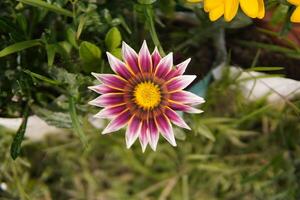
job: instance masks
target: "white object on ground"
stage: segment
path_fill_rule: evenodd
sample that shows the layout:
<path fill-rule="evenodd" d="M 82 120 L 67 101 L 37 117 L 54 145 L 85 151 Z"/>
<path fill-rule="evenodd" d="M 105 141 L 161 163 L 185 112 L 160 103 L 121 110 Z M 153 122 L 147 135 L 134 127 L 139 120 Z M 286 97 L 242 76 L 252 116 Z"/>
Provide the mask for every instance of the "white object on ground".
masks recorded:
<path fill-rule="evenodd" d="M 25 137 L 26 137 L 32 140 L 37 141 L 42 139 L 48 134 L 58 134 L 66 132 L 66 130 L 65 129 L 57 128 L 53 126 L 48 125 L 44 120 L 35 115 L 28 117 L 27 125 L 25 133 Z M 13 131 L 17 131 L 20 126 L 22 122 L 22 118 L 0 118 L 0 126 L 3 126 Z"/>
<path fill-rule="evenodd" d="M 246 71 L 238 67 L 230 66 L 229 69 L 230 77 L 236 79 L 240 82 L 240 86 L 245 97 L 249 98 L 249 100 L 256 100 L 263 97 L 267 96 L 267 100 L 270 102 L 282 102 L 286 99 L 290 99 L 294 97 L 298 94 L 300 94 L 300 82 L 292 79 L 280 77 L 263 77 L 268 74 L 258 72 L 250 71 Z M 224 64 L 219 66 L 213 70 L 213 75 L 216 80 L 221 79 L 223 72 L 226 68 Z"/>

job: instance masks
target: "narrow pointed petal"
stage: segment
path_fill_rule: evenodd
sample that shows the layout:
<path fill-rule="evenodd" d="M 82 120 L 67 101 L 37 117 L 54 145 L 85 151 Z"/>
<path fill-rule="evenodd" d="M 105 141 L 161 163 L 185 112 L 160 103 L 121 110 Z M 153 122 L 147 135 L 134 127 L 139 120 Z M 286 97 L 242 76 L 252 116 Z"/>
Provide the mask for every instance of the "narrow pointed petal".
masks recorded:
<path fill-rule="evenodd" d="M 209 12 L 214 9 L 215 9 L 221 5 L 223 4 L 224 0 L 204 0 L 204 8 L 205 12 Z"/>
<path fill-rule="evenodd" d="M 163 115 L 158 116 L 155 118 L 155 122 L 157 123 L 159 131 L 160 131 L 162 135 L 172 146 L 176 146 L 176 143 L 172 127 L 170 122 L 165 115 L 161 114 Z"/>
<path fill-rule="evenodd" d="M 133 116 L 129 122 L 128 129 L 127 127 L 126 134 L 126 144 L 127 148 L 130 148 L 136 140 L 140 134 L 141 130 L 142 123 L 140 119 L 135 116 Z"/>
<path fill-rule="evenodd" d="M 181 90 L 185 88 L 193 82 L 196 77 L 195 75 L 181 75 L 183 76 L 178 76 L 173 78 L 166 83 L 167 90 L 170 92 Z"/>
<path fill-rule="evenodd" d="M 107 55 L 109 63 L 113 71 L 122 77 L 126 79 L 127 79 L 131 78 L 132 74 L 131 73 L 127 67 L 125 63 L 124 63 L 114 56 L 108 52 L 107 51 Z"/>
<path fill-rule="evenodd" d="M 92 75 L 98 79 L 98 80 L 104 84 L 109 86 L 115 89 L 117 89 L 122 90 L 125 86 L 127 83 L 127 81 L 121 77 L 117 75 L 111 74 L 102 74 L 92 73 Z"/>
<path fill-rule="evenodd" d="M 128 122 L 131 117 L 131 115 L 129 111 L 127 110 L 117 116 L 115 119 L 113 119 L 103 131 L 102 134 L 105 134 L 117 131 L 124 127 Z"/>
<path fill-rule="evenodd" d="M 222 3 L 221 5 L 217 7 L 209 12 L 209 18 L 211 21 L 215 21 L 219 19 L 220 17 L 224 15 L 224 6 Z"/>
<path fill-rule="evenodd" d="M 289 3 L 297 6 L 298 4 L 300 7 L 300 0 L 288 0 Z"/>
<path fill-rule="evenodd" d="M 190 58 L 188 59 L 177 65 L 176 65 L 175 69 L 173 69 L 170 71 L 165 79 L 166 80 L 167 80 L 180 75 L 183 75 L 187 67 L 191 60 Z"/>
<path fill-rule="evenodd" d="M 171 70 L 173 66 L 173 53 L 169 53 L 168 55 L 161 59 L 157 66 L 155 71 L 155 75 L 158 77 L 165 77 L 168 72 L 171 71 Z"/>
<path fill-rule="evenodd" d="M 238 11 L 239 3 L 239 1 L 237 0 L 229 0 L 225 1 L 225 11 L 224 15 L 225 21 L 229 22 L 230 21 L 235 17 Z"/>
<path fill-rule="evenodd" d="M 126 64 L 131 68 L 134 73 L 138 73 L 139 71 L 138 60 L 138 56 L 136 52 L 128 45 L 124 42 L 122 42 L 122 52 L 123 58 Z"/>
<path fill-rule="evenodd" d="M 201 113 L 204 111 L 195 108 L 191 106 L 185 105 L 183 104 L 170 101 L 168 105 L 171 109 L 178 111 L 181 111 L 189 113 Z"/>
<path fill-rule="evenodd" d="M 121 89 L 115 89 L 103 84 L 99 84 L 101 85 L 91 86 L 88 87 L 88 88 L 93 91 L 94 91 L 99 94 L 114 93 L 119 93 L 124 91 Z"/>
<path fill-rule="evenodd" d="M 100 107 L 112 106 L 115 105 L 124 104 L 124 95 L 121 93 L 107 93 L 109 94 L 104 94 L 89 102 L 90 105 L 92 105 Z"/>
<path fill-rule="evenodd" d="M 154 71 L 155 71 L 157 66 L 161 59 L 161 57 L 157 47 L 156 46 L 153 52 L 151 57 L 152 57 L 153 72 Z"/>
<path fill-rule="evenodd" d="M 94 116 L 94 117 L 99 118 L 111 118 L 115 117 L 126 110 L 128 108 L 124 105 L 119 105 L 115 106 L 109 107 L 103 109 L 95 115 Z"/>
<path fill-rule="evenodd" d="M 257 18 L 261 19 L 264 18 L 265 14 L 265 9 L 264 0 L 258 0 L 259 9 Z"/>
<path fill-rule="evenodd" d="M 297 6 L 293 13 L 291 17 L 291 22 L 298 23 L 300 23 L 300 5 L 298 6 Z"/>
<path fill-rule="evenodd" d="M 148 136 L 149 143 L 151 147 L 154 151 L 156 151 L 157 145 L 159 138 L 159 133 L 157 125 L 153 119 L 149 119 L 149 124 L 148 122 L 149 130 L 149 138 Z"/>
<path fill-rule="evenodd" d="M 144 41 L 142 46 L 140 50 L 138 59 L 140 68 L 142 72 L 151 72 L 152 68 L 152 59 L 149 51 L 147 45 L 146 41 Z"/>
<path fill-rule="evenodd" d="M 240 2 L 240 4 L 241 8 L 246 15 L 252 18 L 256 18 L 258 15 L 259 9 L 258 0 L 239 0 Z"/>
<path fill-rule="evenodd" d="M 148 126 L 146 121 L 144 121 L 142 122 L 141 131 L 139 136 L 139 140 L 142 147 L 142 151 L 145 152 L 148 142 L 148 136 L 147 138 L 148 133 L 149 129 L 148 131 Z"/>
<path fill-rule="evenodd" d="M 171 109 L 167 107 L 165 111 L 165 113 L 169 120 L 174 123 L 174 124 L 178 126 L 186 129 L 191 130 L 191 129 L 186 123 L 176 112 Z"/>
<path fill-rule="evenodd" d="M 179 92 L 175 92 L 170 95 L 170 100 L 180 103 L 187 104 L 196 105 L 204 103 L 206 101 L 203 98 L 192 93 L 187 91 L 177 91 Z"/>

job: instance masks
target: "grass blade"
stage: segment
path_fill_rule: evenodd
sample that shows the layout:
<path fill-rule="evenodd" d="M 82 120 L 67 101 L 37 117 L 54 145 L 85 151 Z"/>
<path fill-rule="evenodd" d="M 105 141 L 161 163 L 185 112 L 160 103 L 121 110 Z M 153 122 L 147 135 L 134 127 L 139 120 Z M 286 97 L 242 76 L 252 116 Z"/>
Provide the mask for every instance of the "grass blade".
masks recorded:
<path fill-rule="evenodd" d="M 21 2 L 25 4 L 49 10 L 57 13 L 60 14 L 70 17 L 73 17 L 72 12 L 70 11 L 59 7 L 45 2 L 40 0 L 18 0 Z"/>
<path fill-rule="evenodd" d="M 31 47 L 41 45 L 41 40 L 39 39 L 35 39 L 37 40 L 30 40 L 16 43 L 9 46 L 5 48 L 0 51 L 0 57 L 3 57 L 20 51 Z"/>

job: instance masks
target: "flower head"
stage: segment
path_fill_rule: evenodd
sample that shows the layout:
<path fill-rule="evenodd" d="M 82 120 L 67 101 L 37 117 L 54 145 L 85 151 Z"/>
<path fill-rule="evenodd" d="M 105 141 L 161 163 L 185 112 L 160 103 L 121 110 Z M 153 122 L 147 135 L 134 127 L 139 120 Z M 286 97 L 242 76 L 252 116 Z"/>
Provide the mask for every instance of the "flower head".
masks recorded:
<path fill-rule="evenodd" d="M 215 21 L 224 15 L 225 22 L 226 21 L 230 21 L 236 16 L 239 6 L 240 6 L 243 12 L 248 16 L 252 18 L 258 18 L 260 19 L 264 17 L 265 13 L 265 11 L 264 0 L 203 0 L 204 2 L 204 10 L 209 13 L 209 17 L 211 21 Z M 193 3 L 203 1 L 201 0 L 188 0 L 188 1 Z"/>
<path fill-rule="evenodd" d="M 123 41 L 122 50 L 123 61 L 118 59 L 108 52 L 107 55 L 109 63 L 112 69 L 116 74 L 92 74 L 102 83 L 98 85 L 89 87 L 92 90 L 102 95 L 91 101 L 90 104 L 100 107 L 105 107 L 94 117 L 111 119 L 111 121 L 102 133 L 104 134 L 117 131 L 126 126 L 127 126 L 126 135 L 126 145 L 129 149 L 138 137 L 144 152 L 145 149 L 148 143 L 154 151 L 156 148 L 159 137 L 159 132 L 171 145 L 176 146 L 176 143 L 171 123 L 186 129 L 191 129 L 175 111 L 181 111 L 191 113 L 201 113 L 202 111 L 191 106 L 204 103 L 204 99 L 192 93 L 183 90 L 197 77 L 194 75 L 183 75 L 187 66 L 191 59 L 189 59 L 173 67 L 173 54 L 171 53 L 162 58 L 156 47 L 152 54 L 150 54 L 145 40 L 138 54 Z"/>
<path fill-rule="evenodd" d="M 296 6 L 296 8 L 293 13 L 291 17 L 291 22 L 300 23 L 300 0 L 288 0 L 288 2 Z"/>

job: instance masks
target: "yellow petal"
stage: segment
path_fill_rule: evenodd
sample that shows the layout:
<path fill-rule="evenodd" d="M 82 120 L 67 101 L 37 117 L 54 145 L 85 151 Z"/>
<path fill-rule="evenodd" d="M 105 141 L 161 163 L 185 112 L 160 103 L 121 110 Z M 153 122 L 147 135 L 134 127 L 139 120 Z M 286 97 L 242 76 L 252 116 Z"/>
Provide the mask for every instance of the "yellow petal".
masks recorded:
<path fill-rule="evenodd" d="M 300 6 L 298 6 L 293 13 L 291 17 L 291 22 L 300 23 Z"/>
<path fill-rule="evenodd" d="M 231 21 L 236 15 L 238 10 L 239 2 L 238 0 L 226 0 L 225 3 L 225 11 L 224 15 L 225 21 Z"/>
<path fill-rule="evenodd" d="M 221 17 L 224 13 L 224 4 L 221 4 L 221 5 L 214 9 L 209 12 L 209 17 L 211 21 L 215 21 Z"/>
<path fill-rule="evenodd" d="M 201 0 L 187 0 L 187 2 L 192 3 L 198 3 L 203 1 Z"/>
<path fill-rule="evenodd" d="M 257 18 L 262 19 L 265 15 L 265 9 L 264 0 L 258 0 L 258 5 L 259 9 Z"/>
<path fill-rule="evenodd" d="M 221 5 L 223 4 L 224 0 L 204 0 L 204 8 L 205 12 L 209 12 L 214 9 L 215 9 Z"/>
<path fill-rule="evenodd" d="M 240 0 L 240 4 L 243 11 L 246 15 L 252 18 L 256 18 L 258 15 L 259 8 L 258 4 L 258 0 Z"/>
<path fill-rule="evenodd" d="M 300 5 L 300 0 L 288 0 L 289 3 L 295 5 Z"/>

